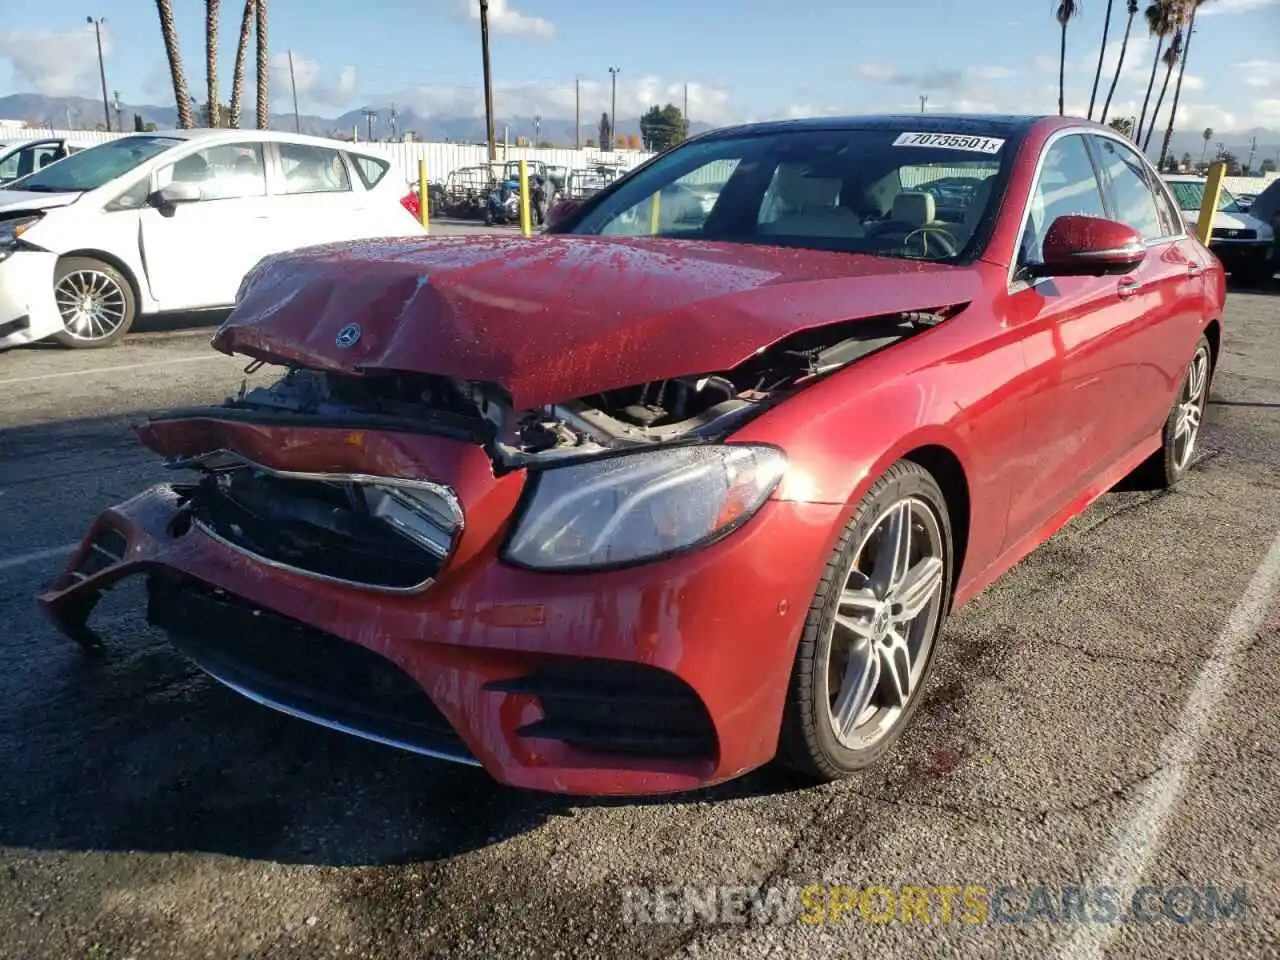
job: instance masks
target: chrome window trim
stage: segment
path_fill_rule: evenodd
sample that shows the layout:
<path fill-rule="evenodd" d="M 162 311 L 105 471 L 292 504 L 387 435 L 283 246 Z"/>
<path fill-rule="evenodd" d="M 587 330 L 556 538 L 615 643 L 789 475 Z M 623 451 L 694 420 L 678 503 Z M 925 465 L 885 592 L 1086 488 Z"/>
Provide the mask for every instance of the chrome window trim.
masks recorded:
<path fill-rule="evenodd" d="M 218 457 L 225 457 L 235 462 L 229 466 L 208 468 L 216 472 L 234 469 L 251 468 L 279 478 L 302 481 L 389 487 L 423 491 L 438 497 L 445 503 L 455 524 L 450 550 L 440 560 L 442 568 L 452 555 L 465 528 L 464 515 L 456 495 L 450 487 L 430 481 L 355 473 L 324 473 L 280 470 L 264 466 L 232 450 L 224 448 L 203 454 L 169 461 L 165 465 L 170 469 L 184 469 L 203 464 Z M 274 560 L 227 540 L 194 516 L 191 523 L 212 540 L 231 550 L 269 567 L 313 580 L 365 591 L 399 595 L 411 595 L 423 592 L 436 583 L 435 577 L 407 587 L 391 587 L 329 576 Z"/>
<path fill-rule="evenodd" d="M 1066 127 L 1055 131 L 1046 139 L 1040 150 L 1029 187 L 1023 199 L 1019 220 L 1020 224 L 1007 271 L 1006 284 L 1008 292 L 1023 289 L 1030 289 L 1053 278 L 1047 277 L 1037 277 L 1029 281 L 1015 278 L 1019 268 L 1018 258 L 1021 250 L 1022 241 L 1029 224 L 1030 201 L 1040 182 L 1047 153 L 1053 145 L 1065 137 L 1074 135 L 1093 136 L 1113 140 L 1135 152 L 1140 157 L 1148 179 L 1155 177 L 1154 181 L 1175 210 L 1179 209 L 1162 178 L 1153 169 L 1142 151 L 1122 135 L 1106 129 L 1082 125 Z M 1179 217 L 1183 230 L 1179 233 L 1143 241 L 1144 248 L 1148 249 L 1171 242 L 1185 239 L 1189 236 L 1185 221 Z M 1109 206 L 1102 170 L 1095 166 L 1095 177 L 1105 206 Z"/>

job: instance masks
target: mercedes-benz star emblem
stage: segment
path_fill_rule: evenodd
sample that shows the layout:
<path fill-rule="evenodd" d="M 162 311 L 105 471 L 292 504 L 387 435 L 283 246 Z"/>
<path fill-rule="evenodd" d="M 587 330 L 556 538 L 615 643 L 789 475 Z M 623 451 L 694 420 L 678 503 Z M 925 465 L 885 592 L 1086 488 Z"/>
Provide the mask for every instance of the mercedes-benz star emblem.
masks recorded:
<path fill-rule="evenodd" d="M 362 331 L 359 325 L 354 322 L 343 327 L 338 333 L 335 339 L 336 346 L 343 349 L 350 348 L 357 344 L 360 339 Z"/>

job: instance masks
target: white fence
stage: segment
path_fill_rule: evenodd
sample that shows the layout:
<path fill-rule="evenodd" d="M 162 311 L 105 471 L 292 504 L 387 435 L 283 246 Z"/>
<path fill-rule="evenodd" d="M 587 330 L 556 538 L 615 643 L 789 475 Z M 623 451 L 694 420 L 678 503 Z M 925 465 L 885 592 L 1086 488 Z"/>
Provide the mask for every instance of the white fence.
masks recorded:
<path fill-rule="evenodd" d="M 486 147 L 478 145 L 430 142 L 385 143 L 377 142 L 360 142 L 360 148 L 387 157 L 405 181 L 416 180 L 419 158 L 427 161 L 428 175 L 432 180 L 443 179 L 454 169 L 485 163 L 487 156 Z M 621 163 L 629 169 L 652 155 L 644 151 L 622 150 L 615 151 L 523 148 L 498 144 L 498 158 L 504 160 L 538 160 L 550 165 L 580 168 L 602 159 Z M 64 131 L 49 129 L 0 127 L 0 139 L 22 137 L 67 136 L 83 143 L 101 143 L 127 134 L 92 131 Z M 1280 172 L 1262 176 L 1224 178 L 1224 185 L 1233 193 L 1259 193 L 1280 177 Z M 732 161 L 709 165 L 689 179 L 690 184 L 718 184 L 726 180 L 733 167 Z M 929 171 L 928 180 L 941 176 L 963 176 L 966 170 L 942 171 L 935 168 Z"/>

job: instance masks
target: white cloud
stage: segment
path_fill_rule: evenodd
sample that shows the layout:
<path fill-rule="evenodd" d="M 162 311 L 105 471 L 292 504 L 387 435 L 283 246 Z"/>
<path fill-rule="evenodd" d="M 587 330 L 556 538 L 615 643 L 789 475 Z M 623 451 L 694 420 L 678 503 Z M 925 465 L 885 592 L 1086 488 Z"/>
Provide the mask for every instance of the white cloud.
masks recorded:
<path fill-rule="evenodd" d="M 1279 0 L 1216 0 L 1211 4 L 1207 4 L 1198 12 L 1198 17 L 1227 15 L 1245 13 L 1275 5 Z"/>
<path fill-rule="evenodd" d="M 29 86 L 39 93 L 51 96 L 67 96 L 99 92 L 97 50 L 94 27 L 87 25 L 62 32 L 45 29 L 0 31 L 0 60 L 7 60 L 16 81 Z M 110 33 L 104 25 L 102 32 L 104 58 L 109 55 L 111 47 Z"/>
<path fill-rule="evenodd" d="M 1188 73 L 1183 75 L 1182 80 L 1182 88 L 1183 92 L 1202 92 L 1205 88 L 1205 82 L 1203 78 L 1199 76 Z"/>
<path fill-rule="evenodd" d="M 555 25 L 546 19 L 521 13 L 510 6 L 508 0 L 489 0 L 488 17 L 490 28 L 496 33 L 528 36 L 540 38 L 551 38 L 555 32 Z M 480 18 L 480 6 L 478 0 L 459 0 L 467 9 L 471 20 L 478 22 Z"/>
<path fill-rule="evenodd" d="M 904 69 L 876 63 L 863 63 L 857 69 L 857 74 L 863 79 L 871 83 L 912 88 L 923 92 L 960 90 L 993 81 L 1000 81 L 1015 76 L 1015 70 L 997 65 L 977 65 L 964 68 L 945 67 L 922 69 Z"/>
<path fill-rule="evenodd" d="M 1264 88 L 1280 88 L 1280 61 L 1252 60 L 1237 65 L 1243 81 L 1248 86 Z"/>
<path fill-rule="evenodd" d="M 319 61 L 294 52 L 293 57 L 293 74 L 300 106 L 317 106 L 347 109 L 358 96 L 358 81 L 356 68 L 350 65 L 342 66 L 334 77 L 327 76 Z M 290 65 L 288 52 L 280 52 L 271 57 L 269 68 L 271 97 L 275 112 L 286 112 L 291 108 L 293 90 L 290 81 Z"/>

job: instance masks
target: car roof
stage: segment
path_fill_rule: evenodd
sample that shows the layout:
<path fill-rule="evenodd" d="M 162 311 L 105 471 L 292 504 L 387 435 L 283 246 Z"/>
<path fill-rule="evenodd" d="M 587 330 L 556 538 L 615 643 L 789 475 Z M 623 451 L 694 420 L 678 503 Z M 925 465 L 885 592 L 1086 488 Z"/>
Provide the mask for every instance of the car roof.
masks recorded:
<path fill-rule="evenodd" d="M 204 143 L 212 145 L 222 142 L 238 142 L 246 140 L 300 144 L 322 146 L 332 149 L 340 149 L 382 159 L 381 155 L 364 149 L 360 144 L 311 135 L 268 130 L 227 128 L 212 129 L 208 128 L 189 128 L 127 133 L 125 137 L 163 137 Z"/>

